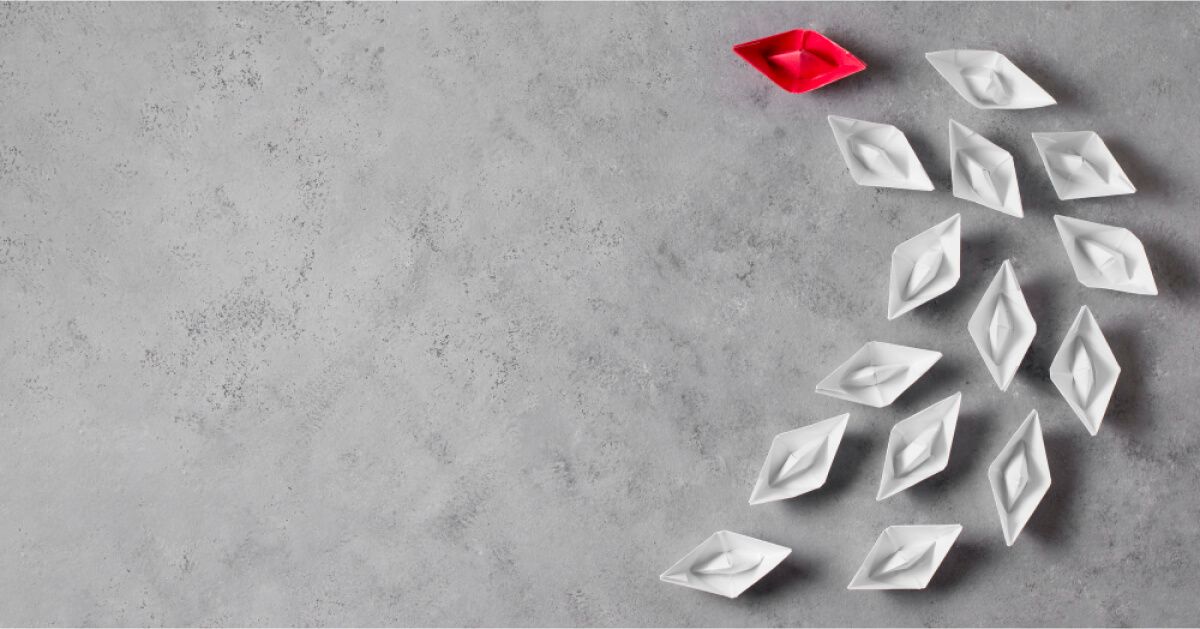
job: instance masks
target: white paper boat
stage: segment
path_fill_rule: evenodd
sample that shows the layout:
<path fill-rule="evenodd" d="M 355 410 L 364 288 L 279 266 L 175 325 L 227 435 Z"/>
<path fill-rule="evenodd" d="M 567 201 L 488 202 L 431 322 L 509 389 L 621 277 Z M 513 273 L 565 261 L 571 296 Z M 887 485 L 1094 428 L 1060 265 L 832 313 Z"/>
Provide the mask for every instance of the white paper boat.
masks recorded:
<path fill-rule="evenodd" d="M 848 586 L 849 590 L 913 590 L 925 588 L 961 532 L 963 527 L 958 524 L 948 525 L 922 525 L 890 526 L 882 532 L 859 569 Z"/>
<path fill-rule="evenodd" d="M 1096 320 L 1087 306 L 1083 306 L 1076 317 L 1050 367 L 1050 378 L 1079 419 L 1093 436 L 1097 434 L 1121 370 Z"/>
<path fill-rule="evenodd" d="M 902 243 L 895 248 L 892 255 L 889 288 L 888 319 L 892 320 L 948 291 L 956 285 L 960 276 L 960 247 L 961 215 L 956 215 Z"/>
<path fill-rule="evenodd" d="M 980 109 L 1024 109 L 1042 107 L 1056 104 L 1055 99 L 1000 52 L 979 50 L 945 50 L 926 54 L 926 58 L 943 77 L 967 102 Z"/>
<path fill-rule="evenodd" d="M 867 343 L 850 358 L 819 383 L 816 388 L 817 393 L 878 408 L 888 406 L 941 358 L 940 352 L 881 342 L 872 341 Z"/>
<path fill-rule="evenodd" d="M 825 483 L 848 422 L 849 414 L 844 414 L 804 427 L 779 434 L 773 440 L 749 500 L 751 505 L 792 498 L 821 487 Z"/>
<path fill-rule="evenodd" d="M 1036 333 L 1036 324 L 1030 312 L 1012 267 L 1011 261 L 1006 259 L 968 322 L 968 331 L 993 378 L 1002 391 L 1007 391 Z"/>
<path fill-rule="evenodd" d="M 747 536 L 723 530 L 715 533 L 660 575 L 662 581 L 731 598 L 735 598 L 772 570 L 791 553 L 791 549 Z"/>
<path fill-rule="evenodd" d="M 949 121 L 949 139 L 951 158 L 953 196 L 970 201 L 1009 215 L 1023 217 L 1023 211 L 1013 158 L 1009 152 L 996 145 L 986 138 L 954 120 Z"/>
<path fill-rule="evenodd" d="M 1137 191 L 1098 134 L 1091 131 L 1074 132 L 1061 132 L 1033 133 L 1032 135 L 1057 196 L 1063 200 L 1130 194 Z"/>
<path fill-rule="evenodd" d="M 1006 544 L 1011 547 L 1051 485 L 1050 473 L 1038 415 L 1036 411 L 1032 411 L 987 470 L 988 476 L 999 515 Z"/>
<path fill-rule="evenodd" d="M 1078 280 L 1083 285 L 1094 288 L 1100 288 L 1136 294 L 1157 295 L 1156 285 L 1142 242 L 1128 229 L 1057 215 L 1055 221 L 1060 236 Z"/>
<path fill-rule="evenodd" d="M 886 452 L 882 478 L 876 500 L 882 500 L 896 494 L 945 469 L 948 462 L 961 403 L 961 391 L 897 423 L 891 431 Z"/>
<path fill-rule="evenodd" d="M 865 186 L 885 187 L 928 191 L 933 189 L 933 185 L 904 134 L 894 126 L 835 116 L 828 116 L 839 149 L 856 183 Z"/>

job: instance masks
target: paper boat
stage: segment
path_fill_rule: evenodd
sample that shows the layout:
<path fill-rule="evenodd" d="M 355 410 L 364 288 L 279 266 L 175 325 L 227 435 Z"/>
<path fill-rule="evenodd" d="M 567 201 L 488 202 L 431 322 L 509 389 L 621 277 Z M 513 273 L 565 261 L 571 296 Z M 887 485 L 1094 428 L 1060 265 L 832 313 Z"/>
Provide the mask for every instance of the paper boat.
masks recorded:
<path fill-rule="evenodd" d="M 852 54 L 817 31 L 796 29 L 733 46 L 733 51 L 785 90 L 795 93 L 808 92 L 866 69 L 866 65 Z"/>
<path fill-rule="evenodd" d="M 1050 487 L 1051 478 L 1038 415 L 1036 411 L 1032 411 L 987 470 L 988 476 L 999 515 L 1006 544 L 1011 547 Z"/>
<path fill-rule="evenodd" d="M 1063 216 L 1055 215 L 1055 223 L 1078 281 L 1085 286 L 1146 295 L 1157 295 L 1157 289 L 1143 245 L 1139 239 L 1127 229 Z"/>
<path fill-rule="evenodd" d="M 943 77 L 967 102 L 980 109 L 1024 109 L 1042 107 L 1056 104 L 1055 99 L 1002 54 L 994 51 L 972 50 L 946 50 L 926 53 L 926 58 Z"/>
<path fill-rule="evenodd" d="M 888 406 L 940 359 L 942 355 L 940 352 L 875 341 L 867 343 L 850 358 L 819 383 L 816 388 L 817 393 L 878 408 Z"/>
<path fill-rule="evenodd" d="M 791 553 L 791 549 L 747 536 L 723 530 L 715 533 L 660 575 L 662 581 L 731 598 L 735 598 L 777 566 Z"/>
<path fill-rule="evenodd" d="M 1010 153 L 991 142 L 986 138 L 954 120 L 949 121 L 949 139 L 951 158 L 953 196 L 970 201 L 1012 216 L 1023 217 L 1023 211 L 1013 159 Z"/>
<path fill-rule="evenodd" d="M 1097 434 L 1121 370 L 1097 322 L 1087 306 L 1083 305 L 1068 332 L 1050 367 L 1050 378 L 1076 415 L 1093 436 Z"/>
<path fill-rule="evenodd" d="M 968 322 L 968 331 L 993 378 L 1002 391 L 1007 391 L 1036 333 L 1036 324 L 1030 312 L 1012 267 L 1011 261 L 1005 260 Z"/>
<path fill-rule="evenodd" d="M 864 186 L 886 187 L 926 191 L 933 190 L 933 185 L 903 132 L 893 126 L 835 116 L 828 116 L 839 149 L 855 182 Z"/>
<path fill-rule="evenodd" d="M 892 320 L 948 291 L 956 285 L 960 276 L 960 233 L 961 215 L 956 215 L 902 243 L 893 250 L 889 288 L 888 319 Z"/>
<path fill-rule="evenodd" d="M 918 590 L 926 587 L 961 532 L 963 527 L 958 524 L 948 525 L 921 525 L 891 526 L 885 529 L 877 540 L 848 586 L 849 590 Z"/>
<path fill-rule="evenodd" d="M 887 448 L 880 487 L 876 500 L 888 498 L 944 470 L 948 462 L 961 403 L 961 391 L 897 423 L 891 431 Z"/>
<path fill-rule="evenodd" d="M 1058 197 L 1063 200 L 1130 194 L 1137 191 L 1098 134 L 1091 131 L 1074 132 L 1032 133 L 1033 138 L 1049 177 Z"/>
<path fill-rule="evenodd" d="M 751 505 L 792 498 L 821 487 L 825 483 L 835 455 L 842 439 L 849 417 L 847 413 L 817 423 L 777 435 L 773 440 L 749 501 Z"/>

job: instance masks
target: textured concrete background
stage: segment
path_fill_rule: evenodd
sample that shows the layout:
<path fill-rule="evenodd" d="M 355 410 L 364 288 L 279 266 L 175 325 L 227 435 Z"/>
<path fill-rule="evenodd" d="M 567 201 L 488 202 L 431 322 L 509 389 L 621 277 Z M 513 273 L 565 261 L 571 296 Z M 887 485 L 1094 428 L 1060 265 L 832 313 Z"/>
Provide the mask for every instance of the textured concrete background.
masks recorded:
<path fill-rule="evenodd" d="M 1195 624 L 1200 621 L 1200 431 L 1197 421 L 1200 153 L 1200 5 L 122 5 L 0 5 L 0 624 L 766 624 Z M 1091 439 L 1046 379 L 1049 362 L 1079 305 L 1093 308 L 1125 369 L 1101 435 Z M 1128 226 L 1145 241 L 1162 294 L 1144 297 L 1086 289 L 1075 281 L 1051 221 L 1055 212 Z M 870 70 L 809 96 L 783 93 L 730 52 L 731 44 L 802 25 L 820 28 L 867 61 Z M 828 487 L 798 500 L 751 508 L 745 502 L 772 435 L 848 410 L 853 420 Z M 1032 407 L 1044 413 L 1054 486 L 1016 547 L 1005 548 L 985 479 L 986 464 Z M 969 314 L 1004 257 L 1012 257 L 1041 330 L 1010 393 L 994 386 L 964 329 Z M 964 215 L 964 275 L 956 290 L 894 323 L 885 321 L 887 264 L 893 245 L 958 211 Z M 792 558 L 735 602 L 657 582 L 659 572 L 721 527 L 794 547 Z M 949 470 L 903 495 L 875 503 L 886 435 L 893 422 L 961 388 L 966 398 Z M 966 530 L 927 592 L 846 592 L 845 585 L 882 528 L 889 524 L 962 522 Z M 875 411 L 813 394 L 818 379 L 871 338 L 942 350 L 946 357 L 892 408 Z M 928 66 L 921 53 L 954 46 L 1001 49 L 1060 100 L 1058 107 L 1011 113 L 973 110 Z M 853 186 L 824 119 L 831 113 L 893 123 L 905 130 L 939 189 L 929 194 Z M 1131 197 L 1057 202 L 1028 133 L 1080 129 L 1099 131 L 1140 191 Z M 1027 216 L 1020 221 L 955 199 L 948 192 L 947 120 L 952 116 L 1011 150 L 1017 159 Z"/>

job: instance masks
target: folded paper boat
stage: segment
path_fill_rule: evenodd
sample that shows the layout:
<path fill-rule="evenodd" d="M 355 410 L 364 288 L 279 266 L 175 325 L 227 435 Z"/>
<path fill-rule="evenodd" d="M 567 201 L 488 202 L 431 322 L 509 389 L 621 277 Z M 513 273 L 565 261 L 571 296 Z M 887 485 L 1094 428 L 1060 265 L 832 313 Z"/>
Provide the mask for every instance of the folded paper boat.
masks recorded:
<path fill-rule="evenodd" d="M 817 31 L 796 29 L 734 46 L 733 51 L 782 88 L 793 93 L 808 92 L 864 70 L 867 66 L 851 53 Z"/>
<path fill-rule="evenodd" d="M 948 462 L 960 408 L 962 396 L 959 392 L 897 423 L 891 431 L 886 451 L 883 472 L 877 500 L 888 498 L 944 470 Z"/>
<path fill-rule="evenodd" d="M 960 275 L 960 249 L 961 215 L 956 215 L 902 243 L 895 248 L 892 255 L 889 288 L 888 319 L 892 320 L 952 289 L 958 282 Z"/>
<path fill-rule="evenodd" d="M 1100 197 L 1135 193 L 1136 189 L 1099 135 L 1091 131 L 1073 132 L 1033 133 L 1033 138 L 1051 182 L 1060 200 Z"/>
<path fill-rule="evenodd" d="M 986 138 L 954 120 L 949 121 L 949 139 L 951 158 L 951 172 L 953 195 L 1003 213 L 1018 217 L 1024 216 L 1013 158 L 1009 152 L 996 145 Z"/>
<path fill-rule="evenodd" d="M 849 590 L 912 590 L 925 589 L 962 530 L 961 524 L 948 525 L 922 525 L 890 526 L 882 532 L 848 586 Z"/>
<path fill-rule="evenodd" d="M 816 386 L 817 393 L 878 408 L 888 406 L 938 361 L 943 355 L 939 352 L 882 342 L 873 341 L 867 343 Z"/>
<path fill-rule="evenodd" d="M 840 444 L 849 418 L 847 413 L 807 426 L 779 434 L 773 440 L 758 477 L 749 502 L 753 505 L 792 498 L 816 489 L 824 485 L 834 458 Z"/>
<path fill-rule="evenodd" d="M 1012 546 L 1050 487 L 1051 479 L 1039 418 L 1036 410 L 1031 412 L 989 467 L 987 474 L 992 490 L 1006 544 Z"/>
<path fill-rule="evenodd" d="M 1002 391 L 1007 391 L 1036 333 L 1036 325 L 1012 267 L 1011 261 L 1005 260 L 997 274 L 983 296 L 968 323 L 968 330 L 989 372 Z"/>
<path fill-rule="evenodd" d="M 1057 215 L 1053 218 L 1078 281 L 1085 286 L 1144 295 L 1157 295 L 1157 288 L 1143 244 L 1128 229 Z"/>
<path fill-rule="evenodd" d="M 659 577 L 662 581 L 731 598 L 735 598 L 776 567 L 791 553 L 791 549 L 751 537 L 727 531 L 718 531 L 688 553 Z"/>
<path fill-rule="evenodd" d="M 981 50 L 945 50 L 926 54 L 926 58 L 937 71 L 967 102 L 980 109 L 1024 109 L 1042 107 L 1056 104 L 1055 99 L 1000 52 Z"/>
<path fill-rule="evenodd" d="M 854 181 L 863 186 L 885 187 L 926 191 L 933 190 L 933 185 L 903 132 L 891 125 L 871 122 L 836 116 L 828 116 L 838 147 Z"/>
<path fill-rule="evenodd" d="M 1050 378 L 1074 412 L 1092 436 L 1097 434 L 1113 392 L 1121 369 L 1099 326 L 1089 308 L 1083 305 L 1068 331 L 1050 367 Z"/>

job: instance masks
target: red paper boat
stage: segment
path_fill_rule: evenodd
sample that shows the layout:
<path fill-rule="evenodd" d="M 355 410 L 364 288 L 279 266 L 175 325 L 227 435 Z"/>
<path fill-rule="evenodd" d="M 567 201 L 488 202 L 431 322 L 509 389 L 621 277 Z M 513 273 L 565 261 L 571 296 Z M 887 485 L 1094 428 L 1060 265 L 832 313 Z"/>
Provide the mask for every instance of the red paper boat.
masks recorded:
<path fill-rule="evenodd" d="M 782 88 L 792 93 L 804 93 L 841 79 L 865 69 L 866 65 L 852 54 L 817 31 L 796 29 L 757 40 L 736 45 L 732 50 Z"/>

